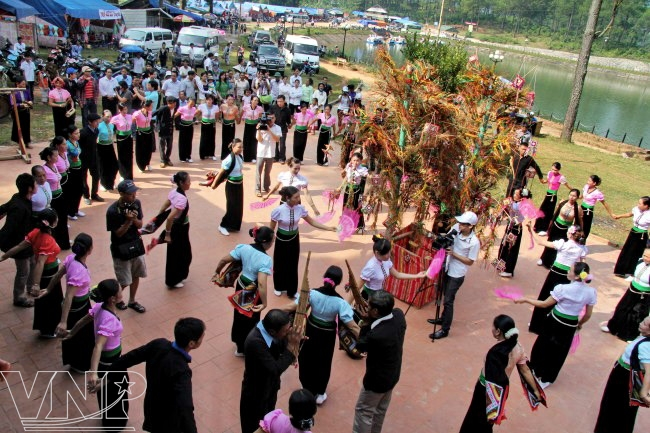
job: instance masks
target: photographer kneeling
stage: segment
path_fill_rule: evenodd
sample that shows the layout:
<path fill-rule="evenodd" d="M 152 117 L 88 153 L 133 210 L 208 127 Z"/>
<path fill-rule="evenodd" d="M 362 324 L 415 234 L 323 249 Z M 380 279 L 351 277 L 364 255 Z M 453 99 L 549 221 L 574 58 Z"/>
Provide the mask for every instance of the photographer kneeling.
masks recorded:
<path fill-rule="evenodd" d="M 445 270 L 443 288 L 444 292 L 444 309 L 442 315 L 439 319 L 428 319 L 428 322 L 432 324 L 441 325 L 441 329 L 429 335 L 430 339 L 440 339 L 448 336 L 453 318 L 453 312 L 454 302 L 456 294 L 463 283 L 468 268 L 477 260 L 480 248 L 480 242 L 474 232 L 474 228 L 478 221 L 477 215 L 472 212 L 466 212 L 456 218 L 457 224 L 454 225 L 448 235 L 451 234 L 455 237 L 453 243 L 447 250 L 448 257 Z"/>
<path fill-rule="evenodd" d="M 268 193 L 270 189 L 271 183 L 270 174 L 274 159 L 275 144 L 279 142 L 282 135 L 281 127 L 275 124 L 275 116 L 272 114 L 264 113 L 261 118 L 257 126 L 257 131 L 256 138 L 258 142 L 256 160 L 256 193 L 257 197 L 262 197 L 262 185 L 264 193 Z M 262 183 L 262 171 L 264 172 L 263 186 Z"/>

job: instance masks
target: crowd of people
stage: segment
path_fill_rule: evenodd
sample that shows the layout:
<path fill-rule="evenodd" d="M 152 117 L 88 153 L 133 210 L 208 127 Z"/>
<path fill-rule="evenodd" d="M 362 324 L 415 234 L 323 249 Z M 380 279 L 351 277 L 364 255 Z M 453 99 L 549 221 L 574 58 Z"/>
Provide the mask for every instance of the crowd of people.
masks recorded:
<path fill-rule="evenodd" d="M 337 329 L 346 326 L 366 360 L 366 371 L 355 409 L 353 433 L 380 432 L 401 370 L 407 322 L 387 286 L 388 279 L 424 279 L 427 273 L 408 274 L 393 267 L 390 241 L 379 236 L 373 237 L 372 256 L 360 272 L 358 300 L 353 293 L 338 293 L 344 271 L 334 264 L 325 271 L 320 287 L 300 294 L 299 272 L 301 255 L 300 220 L 324 232 L 338 229 L 319 221 L 306 176 L 301 175 L 309 132 L 318 132 L 315 159 L 320 167 L 329 165 L 330 141 L 339 130 L 349 129 L 362 105 L 361 91 L 350 84 L 337 97 L 324 76 L 317 88 L 297 70 L 287 77 L 262 72 L 244 61 L 229 71 L 219 71 L 216 83 L 211 63 L 200 75 L 186 64 L 170 71 L 162 84 L 147 70 L 142 77 L 107 73 L 97 81 L 87 66 L 53 82 L 48 97 L 54 122 L 54 139 L 38 154 L 43 162 L 15 179 L 18 192 L 0 210 L 6 221 L 0 232 L 1 261 L 14 258 L 16 269 L 12 301 L 17 308 L 34 308 L 33 328 L 43 338 L 63 338 L 62 363 L 75 371 L 92 371 L 87 387 L 94 392 L 125 379 L 125 369 L 146 361 L 149 387 L 144 402 L 144 430 L 196 432 L 189 352 L 200 347 L 207 327 L 199 318 L 181 318 L 175 325 L 173 342 L 161 338 L 122 354 L 120 310 L 147 311 L 136 297 L 142 280 L 148 275 L 145 253 L 156 245 L 167 244 L 164 284 L 171 289 L 183 288 L 192 266 L 188 193 L 193 183 L 189 171 L 179 170 L 170 177 L 172 187 L 153 220 L 147 222 L 134 177 L 134 161 L 145 182 L 156 143 L 159 147 L 161 169 L 172 165 L 173 138 L 178 139 L 178 164 L 191 164 L 195 132 L 200 132 L 199 159 L 221 161 L 219 169 L 209 171 L 204 185 L 215 189 L 225 183 L 225 213 L 217 229 L 224 237 L 241 230 L 245 203 L 243 187 L 244 164 L 255 164 L 255 196 L 265 202 L 277 191 L 281 200 L 267 225 L 258 224 L 249 231 L 253 243 L 237 245 L 218 261 L 213 281 L 234 288 L 231 337 L 237 357 L 245 358 L 240 403 L 242 433 L 310 431 L 318 406 L 326 403 Z M 625 378 L 639 371 L 636 390 L 639 404 L 650 404 L 650 357 L 650 251 L 647 247 L 650 218 L 650 196 L 641 197 L 629 213 L 615 214 L 600 191 L 601 177 L 591 175 L 582 190 L 571 188 L 556 161 L 545 178 L 529 149 L 528 137 L 523 130 L 510 163 L 506 205 L 507 223 L 496 263 L 501 278 L 513 278 L 524 229 L 544 248 L 537 265 L 550 269 L 537 299 L 521 298 L 514 302 L 535 306 L 528 329 L 538 335 L 528 360 L 513 319 L 503 314 L 493 319 L 492 335 L 498 341 L 488 354 L 460 432 L 487 432 L 503 420 L 510 374 L 516 366 L 524 382 L 532 407 L 546 403 L 545 389 L 556 381 L 577 331 L 590 320 L 597 298 L 585 245 L 599 201 L 613 219 L 632 218 L 633 225 L 613 272 L 631 283 L 610 320 L 599 325 L 603 330 L 631 342 L 612 372 L 601 405 L 596 432 L 632 432 L 637 407 L 630 407 Z M 467 210 L 445 229 L 453 239 L 442 276 L 443 313 L 428 321 L 441 328 L 428 336 L 435 340 L 450 337 L 455 299 L 469 269 L 478 259 L 480 244 L 475 229 L 479 216 Z M 68 225 L 73 220 L 83 228 L 82 203 L 105 202 L 98 192 L 116 190 L 120 197 L 105 209 L 115 278 L 103 280 L 93 290 L 87 258 L 102 242 L 81 231 L 71 239 Z M 365 229 L 361 200 L 371 171 L 363 147 L 355 145 L 341 166 L 342 185 L 330 187 L 344 196 L 343 206 L 359 214 L 358 231 Z M 129 403 L 114 404 L 120 396 L 113 392 L 97 392 L 104 427 L 124 427 Z M 288 415 L 276 409 L 281 374 L 298 359 L 301 389 L 291 394 Z M 532 199 L 527 183 L 534 176 L 549 187 L 540 207 L 544 215 L 535 221 L 523 214 L 524 199 Z M 31 93 L 24 78 L 16 102 L 21 108 L 14 127 L 28 125 Z M 304 325 L 292 326 L 291 314 L 300 315 L 300 298 L 308 295 L 311 309 Z M 290 298 L 285 307 L 266 311 L 271 288 L 275 296 Z M 273 184 L 270 175 L 276 163 L 288 165 Z M 147 247 L 141 235 L 152 233 L 164 228 Z M 292 157 L 287 155 L 287 136 L 293 127 Z M 566 200 L 557 202 L 562 184 L 570 191 Z M 76 108 L 81 110 L 82 128 L 75 126 Z M 217 128 L 221 128 L 221 152 L 217 146 Z M 314 215 L 301 203 L 304 196 Z M 60 261 L 61 251 L 71 251 Z"/>

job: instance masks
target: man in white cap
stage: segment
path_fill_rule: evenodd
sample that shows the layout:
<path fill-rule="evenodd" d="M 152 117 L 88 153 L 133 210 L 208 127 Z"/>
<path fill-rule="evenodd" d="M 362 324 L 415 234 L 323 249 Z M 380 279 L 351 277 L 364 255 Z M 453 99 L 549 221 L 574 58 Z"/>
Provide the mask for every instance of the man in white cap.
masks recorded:
<path fill-rule="evenodd" d="M 441 317 L 434 319 L 428 319 L 428 322 L 435 325 L 441 325 L 441 329 L 429 335 L 430 339 L 440 339 L 448 336 L 453 318 L 453 311 L 455 296 L 464 281 L 465 276 L 468 269 L 478 258 L 480 247 L 480 242 L 474 232 L 474 228 L 478 221 L 477 215 L 473 212 L 466 212 L 456 218 L 457 223 L 452 228 L 450 232 L 454 234 L 454 244 L 447 251 L 448 258 L 445 272 L 443 285 L 444 303 L 443 302 L 444 309 Z"/>
<path fill-rule="evenodd" d="M 91 113 L 97 113 L 97 101 L 99 94 L 98 82 L 92 75 L 92 69 L 88 66 L 83 66 L 81 70 L 82 74 L 77 80 L 77 86 L 79 97 L 79 102 L 82 108 L 82 127 L 86 127 L 88 123 L 88 115 Z"/>

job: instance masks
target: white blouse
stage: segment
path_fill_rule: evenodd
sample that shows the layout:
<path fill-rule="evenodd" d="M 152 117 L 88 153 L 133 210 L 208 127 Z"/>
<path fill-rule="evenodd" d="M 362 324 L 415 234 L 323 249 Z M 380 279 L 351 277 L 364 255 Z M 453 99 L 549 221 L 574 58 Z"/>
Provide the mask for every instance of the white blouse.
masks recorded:
<path fill-rule="evenodd" d="M 361 273 L 361 278 L 365 283 L 366 287 L 372 290 L 384 290 L 384 281 L 390 274 L 390 270 L 393 266 L 392 260 L 381 261 L 374 257 L 373 256 L 365 265 Z"/>
<path fill-rule="evenodd" d="M 561 239 L 559 240 L 553 241 L 557 254 L 555 261 L 561 264 L 572 268 L 574 264 L 584 258 L 587 253 L 587 248 L 572 240 L 565 241 Z"/>
<path fill-rule="evenodd" d="M 48 182 L 46 182 L 42 185 L 37 185 L 38 187 L 31 199 L 33 212 L 39 212 L 49 207 L 51 202 L 52 196 L 51 188 Z"/>
<path fill-rule="evenodd" d="M 277 178 L 278 182 L 280 182 L 283 187 L 289 186 L 293 186 L 301 190 L 308 188 L 308 181 L 303 175 L 299 174 L 295 175 L 290 171 L 286 171 L 280 173 Z"/>
<path fill-rule="evenodd" d="M 596 304 L 597 300 L 596 290 L 592 287 L 581 281 L 575 281 L 569 284 L 556 285 L 550 294 L 557 302 L 555 308 L 561 313 L 572 316 L 578 316 L 583 308 L 588 305 L 592 306 Z"/>
<path fill-rule="evenodd" d="M 289 232 L 296 231 L 301 218 L 307 217 L 309 214 L 305 207 L 299 204 L 291 207 L 284 203 L 273 210 L 271 214 L 271 220 L 276 222 L 279 229 Z"/>
<path fill-rule="evenodd" d="M 639 229 L 646 231 L 650 226 L 650 210 L 642 211 L 637 206 L 632 209 L 634 226 Z"/>

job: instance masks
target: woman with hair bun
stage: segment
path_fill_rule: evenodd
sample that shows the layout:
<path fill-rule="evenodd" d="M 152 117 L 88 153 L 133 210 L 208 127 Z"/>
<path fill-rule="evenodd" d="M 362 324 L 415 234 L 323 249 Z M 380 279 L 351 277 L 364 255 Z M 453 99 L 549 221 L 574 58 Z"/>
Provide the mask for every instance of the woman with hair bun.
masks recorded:
<path fill-rule="evenodd" d="M 273 244 L 275 236 L 273 230 L 268 227 L 262 226 L 249 230 L 249 234 L 255 241 L 251 244 L 239 244 L 228 254 L 221 259 L 216 268 L 212 281 L 217 281 L 226 265 L 234 261 L 241 261 L 242 270 L 235 283 L 235 291 L 243 291 L 247 298 L 254 299 L 247 315 L 235 308 L 231 333 L 231 339 L 236 345 L 235 357 L 244 357 L 244 343 L 247 336 L 260 320 L 261 312 L 267 305 L 267 280 L 272 271 L 273 263 L 267 252 Z"/>
<path fill-rule="evenodd" d="M 582 226 L 585 240 L 589 237 L 594 217 L 594 212 L 596 203 L 601 202 L 612 219 L 615 219 L 613 212 L 609 205 L 605 200 L 605 196 L 598 188 L 602 181 L 600 177 L 594 174 L 589 177 L 583 189 L 583 194 L 581 206 L 583 212 L 582 221 Z"/>
<path fill-rule="evenodd" d="M 210 158 L 214 161 L 218 160 L 215 154 L 216 122 L 219 115 L 219 106 L 214 104 L 214 96 L 208 93 L 205 97 L 205 101 L 198 106 L 197 117 L 200 117 L 201 121 L 199 152 L 200 159 Z"/>
<path fill-rule="evenodd" d="M 66 138 L 57 135 L 50 143 L 51 152 L 45 149 L 41 152 L 41 157 L 45 162 L 44 167 L 46 171 L 46 179 L 50 184 L 52 192 L 52 200 L 51 207 L 56 211 L 59 222 L 54 232 L 54 236 L 59 246 L 62 250 L 66 250 L 70 249 L 70 242 L 68 230 L 68 199 L 70 194 L 69 190 L 68 177 L 69 162 L 67 156 L 67 149 Z"/>
<path fill-rule="evenodd" d="M 111 123 L 112 113 L 108 110 L 104 110 L 102 119 L 98 126 L 97 155 L 98 164 L 100 176 L 100 182 L 101 188 L 106 191 L 113 191 L 115 182 L 118 171 L 118 162 L 114 147 L 115 125 Z"/>
<path fill-rule="evenodd" d="M 186 194 L 191 185 L 190 175 L 183 170 L 171 176 L 171 181 L 176 187 L 169 192 L 167 199 L 160 209 L 160 213 L 170 210 L 165 229 L 161 236 L 167 244 L 167 250 L 165 272 L 165 283 L 168 288 L 180 288 L 184 287 L 183 281 L 188 277 L 192 256 L 189 232 L 190 225 L 188 216 L 189 204 Z"/>
<path fill-rule="evenodd" d="M 557 207 L 547 231 L 547 238 L 549 242 L 568 239 L 567 234 L 568 229 L 573 225 L 581 226 L 582 222 L 582 210 L 579 206 L 577 201 L 580 197 L 580 191 L 576 189 L 572 189 L 567 200 L 562 201 Z M 552 247 L 546 246 L 540 258 L 536 264 L 550 269 L 557 255 L 557 251 Z"/>
<path fill-rule="evenodd" d="M 220 171 L 214 175 L 211 187 L 215 190 L 224 179 L 226 182 L 225 190 L 226 200 L 226 212 L 223 217 L 219 227 L 220 233 L 225 236 L 229 236 L 229 231 L 240 231 L 243 217 L 244 203 L 243 176 L 243 145 L 241 140 L 236 138 L 229 146 L 231 152 L 222 162 Z"/>
<path fill-rule="evenodd" d="M 330 266 L 323 276 L 323 285 L 319 288 L 310 290 L 309 297 L 310 313 L 306 322 L 306 339 L 299 354 L 299 376 L 302 387 L 315 395 L 317 404 L 322 404 L 327 398 L 326 390 L 330 377 L 337 332 L 337 326 L 347 326 L 357 338 L 359 334 L 359 328 L 354 319 L 354 312 L 350 305 L 335 289 L 342 282 L 343 272 L 339 266 Z M 290 312 L 296 311 L 300 295 L 295 300 L 284 309 Z"/>
<path fill-rule="evenodd" d="M 270 412 L 259 422 L 260 428 L 254 433 L 311 433 L 311 429 L 315 423 L 314 417 L 317 411 L 317 401 L 312 393 L 305 389 L 293 391 L 289 400 L 289 416 L 283 413 L 282 409 L 277 409 Z"/>
<path fill-rule="evenodd" d="M 86 262 L 93 249 L 93 242 L 92 237 L 85 233 L 81 233 L 75 237 L 72 247 L 72 253 L 66 257 L 61 267 L 51 280 L 45 291 L 41 296 L 46 296 L 53 291 L 61 288 L 60 282 L 65 274 L 66 280 L 66 288 L 61 309 L 60 319 L 55 331 L 57 336 L 67 336 L 67 330 L 72 328 L 77 322 L 85 316 L 90 308 L 90 291 L 91 277 Z M 90 367 L 90 362 L 94 345 L 94 339 L 92 326 L 86 326 L 73 338 L 62 341 L 62 355 L 63 365 L 69 365 L 72 370 L 79 372 L 86 372 Z"/>
<path fill-rule="evenodd" d="M 543 216 L 536 219 L 534 227 L 534 231 L 540 234 L 540 236 L 545 236 L 547 232 L 557 202 L 557 194 L 562 184 L 570 190 L 572 189 L 568 183 L 566 178 L 560 172 L 562 166 L 560 162 L 554 162 L 550 170 L 547 175 L 545 182 L 548 186 L 545 197 L 541 204 L 539 209 L 543 214 Z"/>
<path fill-rule="evenodd" d="M 155 137 L 152 126 L 152 121 L 153 101 L 148 99 L 144 101 L 142 108 L 136 111 L 132 116 L 133 121 L 136 125 L 135 160 L 140 172 L 151 171 L 150 163 L 154 146 Z"/>
<path fill-rule="evenodd" d="M 638 200 L 638 204 L 628 213 L 624 214 L 614 215 L 614 219 L 619 219 L 633 217 L 633 226 L 622 248 L 614 268 L 614 275 L 621 277 L 627 277 L 632 276 L 639 259 L 642 255 L 648 241 L 648 230 L 650 227 L 650 196 L 643 196 Z"/>
<path fill-rule="evenodd" d="M 546 388 L 556 380 L 569 352 L 574 336 L 591 317 L 597 298 L 596 290 L 587 284 L 592 281 L 589 264 L 582 262 L 576 262 L 569 275 L 572 282 L 568 284 L 559 284 L 550 292 L 550 296 L 544 300 L 535 300 L 523 297 L 515 300 L 517 304 L 527 303 L 536 307 L 547 308 L 552 308 L 551 313 L 546 317 L 543 328 L 533 346 L 531 353 L 531 367 L 541 382 L 542 388 Z M 584 307 L 585 315 L 579 317 Z"/>
<path fill-rule="evenodd" d="M 351 156 L 350 161 L 345 167 L 341 174 L 344 179 L 342 184 L 339 188 L 339 191 L 343 190 L 344 194 L 343 206 L 356 212 L 359 216 L 357 230 L 363 230 L 365 227 L 364 215 L 361 211 L 361 199 L 365 186 L 365 181 L 368 175 L 368 168 L 362 164 L 363 158 L 363 154 L 355 152 Z"/>
<path fill-rule="evenodd" d="M 379 235 L 372 236 L 373 244 L 373 256 L 366 264 L 361 272 L 360 280 L 358 285 L 361 289 L 361 295 L 367 300 L 372 291 L 385 290 L 386 279 L 390 275 L 398 279 L 406 279 L 404 280 L 424 278 L 426 275 L 426 270 L 416 274 L 409 274 L 397 271 L 393 266 L 390 256 L 392 247 L 390 241 Z"/>
<path fill-rule="evenodd" d="M 516 366 L 521 377 L 532 391 L 538 400 L 542 399 L 542 394 L 534 377 L 528 365 L 528 359 L 524 349 L 518 341 L 519 331 L 515 326 L 515 321 L 508 315 L 499 315 L 494 318 L 492 328 L 492 335 L 498 341 L 488 352 L 485 359 L 485 363 L 475 387 L 471 402 L 461 427 L 460 433 L 487 433 L 493 431 L 493 425 L 500 424 L 505 417 L 505 405 L 508 394 L 509 378 L 515 366 Z M 503 400 L 498 402 L 498 406 L 493 410 L 487 412 L 486 401 L 490 401 L 492 390 L 488 391 L 487 384 L 497 385 L 503 389 Z"/>
<path fill-rule="evenodd" d="M 192 144 L 194 129 L 194 121 L 198 110 L 193 99 L 189 97 L 187 105 L 179 107 L 174 115 L 175 118 L 179 118 L 180 124 L 178 138 L 178 152 L 180 162 L 192 163 L 193 161 L 191 156 L 192 152 Z"/>
<path fill-rule="evenodd" d="M 134 149 L 133 145 L 132 128 L 133 117 L 128 113 L 128 108 L 123 103 L 117 103 L 117 114 L 111 118 L 110 123 L 115 126 L 116 139 L 117 143 L 117 150 L 118 170 L 122 179 L 128 179 L 133 180 L 133 153 Z"/>
<path fill-rule="evenodd" d="M 282 292 L 286 290 L 288 298 L 293 298 L 296 294 L 298 287 L 298 269 L 300 253 L 300 239 L 298 226 L 300 219 L 304 219 L 307 223 L 316 228 L 327 231 L 336 231 L 336 227 L 325 226 L 312 218 L 304 206 L 300 202 L 300 192 L 296 187 L 288 186 L 282 188 L 279 192 L 283 203 L 272 211 L 271 216 L 270 228 L 275 232 L 277 227 L 277 242 L 274 251 L 274 261 L 282 265 L 275 268 L 273 273 L 274 291 L 275 296 L 281 296 Z"/>
<path fill-rule="evenodd" d="M 83 194 L 82 164 L 81 159 L 81 148 L 78 141 L 80 137 L 80 129 L 74 125 L 72 125 L 67 128 L 66 135 L 67 157 L 69 162 L 68 181 L 67 185 L 70 186 L 66 189 L 68 208 L 68 218 L 72 220 L 76 220 L 80 217 L 84 217 L 85 213 L 79 210 L 80 205 Z"/>

